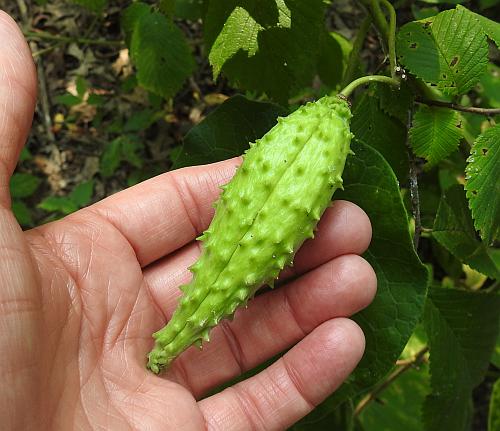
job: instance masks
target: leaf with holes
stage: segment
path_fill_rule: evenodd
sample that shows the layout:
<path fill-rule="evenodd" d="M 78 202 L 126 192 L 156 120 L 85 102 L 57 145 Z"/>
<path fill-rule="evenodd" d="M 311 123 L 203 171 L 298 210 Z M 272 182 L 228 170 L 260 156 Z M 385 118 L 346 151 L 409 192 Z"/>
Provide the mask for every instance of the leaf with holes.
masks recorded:
<path fill-rule="evenodd" d="M 485 34 L 481 25 L 477 19 L 464 8 L 459 8 L 442 12 L 436 16 L 427 20 L 408 23 L 401 28 L 397 36 L 397 50 L 400 62 L 415 75 L 427 82 L 435 85 L 446 94 L 452 95 L 465 93 L 473 87 L 485 72 L 488 61 L 488 47 Z"/>
<path fill-rule="evenodd" d="M 475 227 L 479 230 L 484 241 L 488 243 L 492 242 L 500 237 L 500 172 L 499 168 L 500 164 L 500 125 L 497 125 L 487 130 L 477 138 L 473 145 L 466 169 L 466 185 L 467 197 L 474 220 Z"/>
<path fill-rule="evenodd" d="M 248 0 L 210 1 L 204 23 L 205 37 L 209 52 L 208 56 L 215 78 L 222 72 L 241 88 L 265 93 L 270 97 L 283 103 L 299 88 L 310 84 L 314 75 L 320 47 L 321 34 L 324 27 L 324 14 L 325 2 L 321 0 L 310 0 L 306 2 L 299 0 L 274 0 L 270 1 Z"/>
<path fill-rule="evenodd" d="M 468 13 L 477 19 L 481 25 L 483 30 L 490 39 L 494 41 L 498 48 L 500 46 L 500 23 L 494 21 L 486 17 L 476 13 L 472 12 L 464 7 L 462 6 L 457 6 L 457 9 L 465 10 Z"/>
<path fill-rule="evenodd" d="M 446 157 L 458 148 L 458 144 L 462 136 L 460 125 L 460 118 L 457 112 L 449 109 L 436 107 L 420 106 L 413 119 L 413 125 L 409 132 L 410 136 L 410 142 L 416 155 L 425 158 L 428 162 L 427 167 L 434 165 Z"/>

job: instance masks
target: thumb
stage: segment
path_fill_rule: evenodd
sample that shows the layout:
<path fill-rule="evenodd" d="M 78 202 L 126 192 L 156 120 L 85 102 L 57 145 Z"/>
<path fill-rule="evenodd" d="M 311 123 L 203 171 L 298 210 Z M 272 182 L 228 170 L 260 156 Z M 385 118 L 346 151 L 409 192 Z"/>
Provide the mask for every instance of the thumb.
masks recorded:
<path fill-rule="evenodd" d="M 2 352 L 2 366 L 0 370 L 0 383 L 5 390 L 0 390 L 0 423 L 7 429 L 34 429 L 40 422 L 40 409 L 38 399 L 40 391 L 38 378 L 40 354 L 40 335 L 42 300 L 38 285 L 34 261 L 22 232 L 10 209 L 9 181 L 31 124 L 34 110 L 36 90 L 36 73 L 29 49 L 18 27 L 8 15 L 0 11 L 0 270 L 0 352 Z"/>
<path fill-rule="evenodd" d="M 10 178 L 14 170 L 21 150 L 28 135 L 31 125 L 35 106 L 37 81 L 35 68 L 29 47 L 17 25 L 7 14 L 0 10 L 0 38 L 2 42 L 0 46 L 0 205 L 7 208 L 10 204 L 9 185 Z"/>

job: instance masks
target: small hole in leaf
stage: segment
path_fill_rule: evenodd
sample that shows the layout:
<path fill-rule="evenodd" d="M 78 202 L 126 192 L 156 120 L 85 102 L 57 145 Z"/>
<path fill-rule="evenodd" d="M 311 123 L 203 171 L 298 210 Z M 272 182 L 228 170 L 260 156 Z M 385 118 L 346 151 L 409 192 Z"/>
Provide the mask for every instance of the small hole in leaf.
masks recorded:
<path fill-rule="evenodd" d="M 482 148 L 481 150 L 483 155 L 486 156 L 488 152 L 488 149 L 486 148 Z"/>
<path fill-rule="evenodd" d="M 450 67 L 452 67 L 456 65 L 458 61 L 458 57 L 456 56 L 455 56 L 450 63 Z"/>
<path fill-rule="evenodd" d="M 411 44 L 410 47 L 412 49 L 418 48 L 417 47 L 417 42 L 416 44 L 415 42 Z"/>

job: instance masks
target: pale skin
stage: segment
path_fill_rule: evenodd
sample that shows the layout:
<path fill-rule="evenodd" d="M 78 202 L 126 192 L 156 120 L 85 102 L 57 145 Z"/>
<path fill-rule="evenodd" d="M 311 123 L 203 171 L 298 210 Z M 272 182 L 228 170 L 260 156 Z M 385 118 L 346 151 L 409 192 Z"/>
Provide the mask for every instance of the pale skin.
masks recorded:
<path fill-rule="evenodd" d="M 226 321 L 212 332 L 212 340 L 200 350 L 190 347 L 162 377 L 145 370 L 146 356 L 153 344 L 151 334 L 163 326 L 172 314 L 180 292 L 177 287 L 191 278 L 188 269 L 200 252 L 194 238 L 207 227 L 214 213 L 211 205 L 220 192 L 219 186 L 229 181 L 241 160 L 234 159 L 206 166 L 189 168 L 167 173 L 112 196 L 59 221 L 23 232 L 10 210 L 9 181 L 31 126 L 36 96 L 36 74 L 30 52 L 15 22 L 0 10 L 0 202 L 0 423 L 5 430 L 243 430 L 283 430 L 297 421 L 338 388 L 355 367 L 364 352 L 364 334 L 349 317 L 369 304 L 376 291 L 376 277 L 370 265 L 359 255 L 367 249 L 372 234 L 369 219 L 355 204 L 339 200 L 324 214 L 315 239 L 306 243 L 297 254 L 295 267 L 282 275 L 283 285 L 250 301 L 248 308 L 238 311 L 233 322 Z M 261 373 L 208 398 L 206 393 L 280 352 L 292 348 Z"/>

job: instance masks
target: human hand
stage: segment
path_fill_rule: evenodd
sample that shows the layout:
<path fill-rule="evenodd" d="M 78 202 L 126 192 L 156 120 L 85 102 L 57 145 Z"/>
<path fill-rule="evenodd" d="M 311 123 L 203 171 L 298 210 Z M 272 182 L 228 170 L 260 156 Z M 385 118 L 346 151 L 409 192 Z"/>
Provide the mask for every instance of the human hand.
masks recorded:
<path fill-rule="evenodd" d="M 376 290 L 376 278 L 370 265 L 358 255 L 367 248 L 371 235 L 370 221 L 362 210 L 350 202 L 338 201 L 323 215 L 316 238 L 306 243 L 296 256 L 294 269 L 282 274 L 286 284 L 251 301 L 247 309 L 238 310 L 233 323 L 225 321 L 212 332 L 212 341 L 199 350 L 190 347 L 162 377 L 145 370 L 146 356 L 153 344 L 151 334 L 162 327 L 172 314 L 179 294 L 178 286 L 190 280 L 188 268 L 200 252 L 194 238 L 207 227 L 213 214 L 212 204 L 219 192 L 219 185 L 228 182 L 240 160 L 235 159 L 211 165 L 189 168 L 161 175 L 115 195 L 63 219 L 23 233 L 10 210 L 9 180 L 31 124 L 36 94 L 36 75 L 29 50 L 15 23 L 0 10 L 0 239 L 0 422 L 4 429 L 204 430 L 282 430 L 294 423 L 337 388 L 353 369 L 364 351 L 364 336 L 357 325 L 346 318 L 369 304 Z M 262 372 L 215 395 L 204 398 L 204 394 L 293 345 L 285 355 Z"/>

